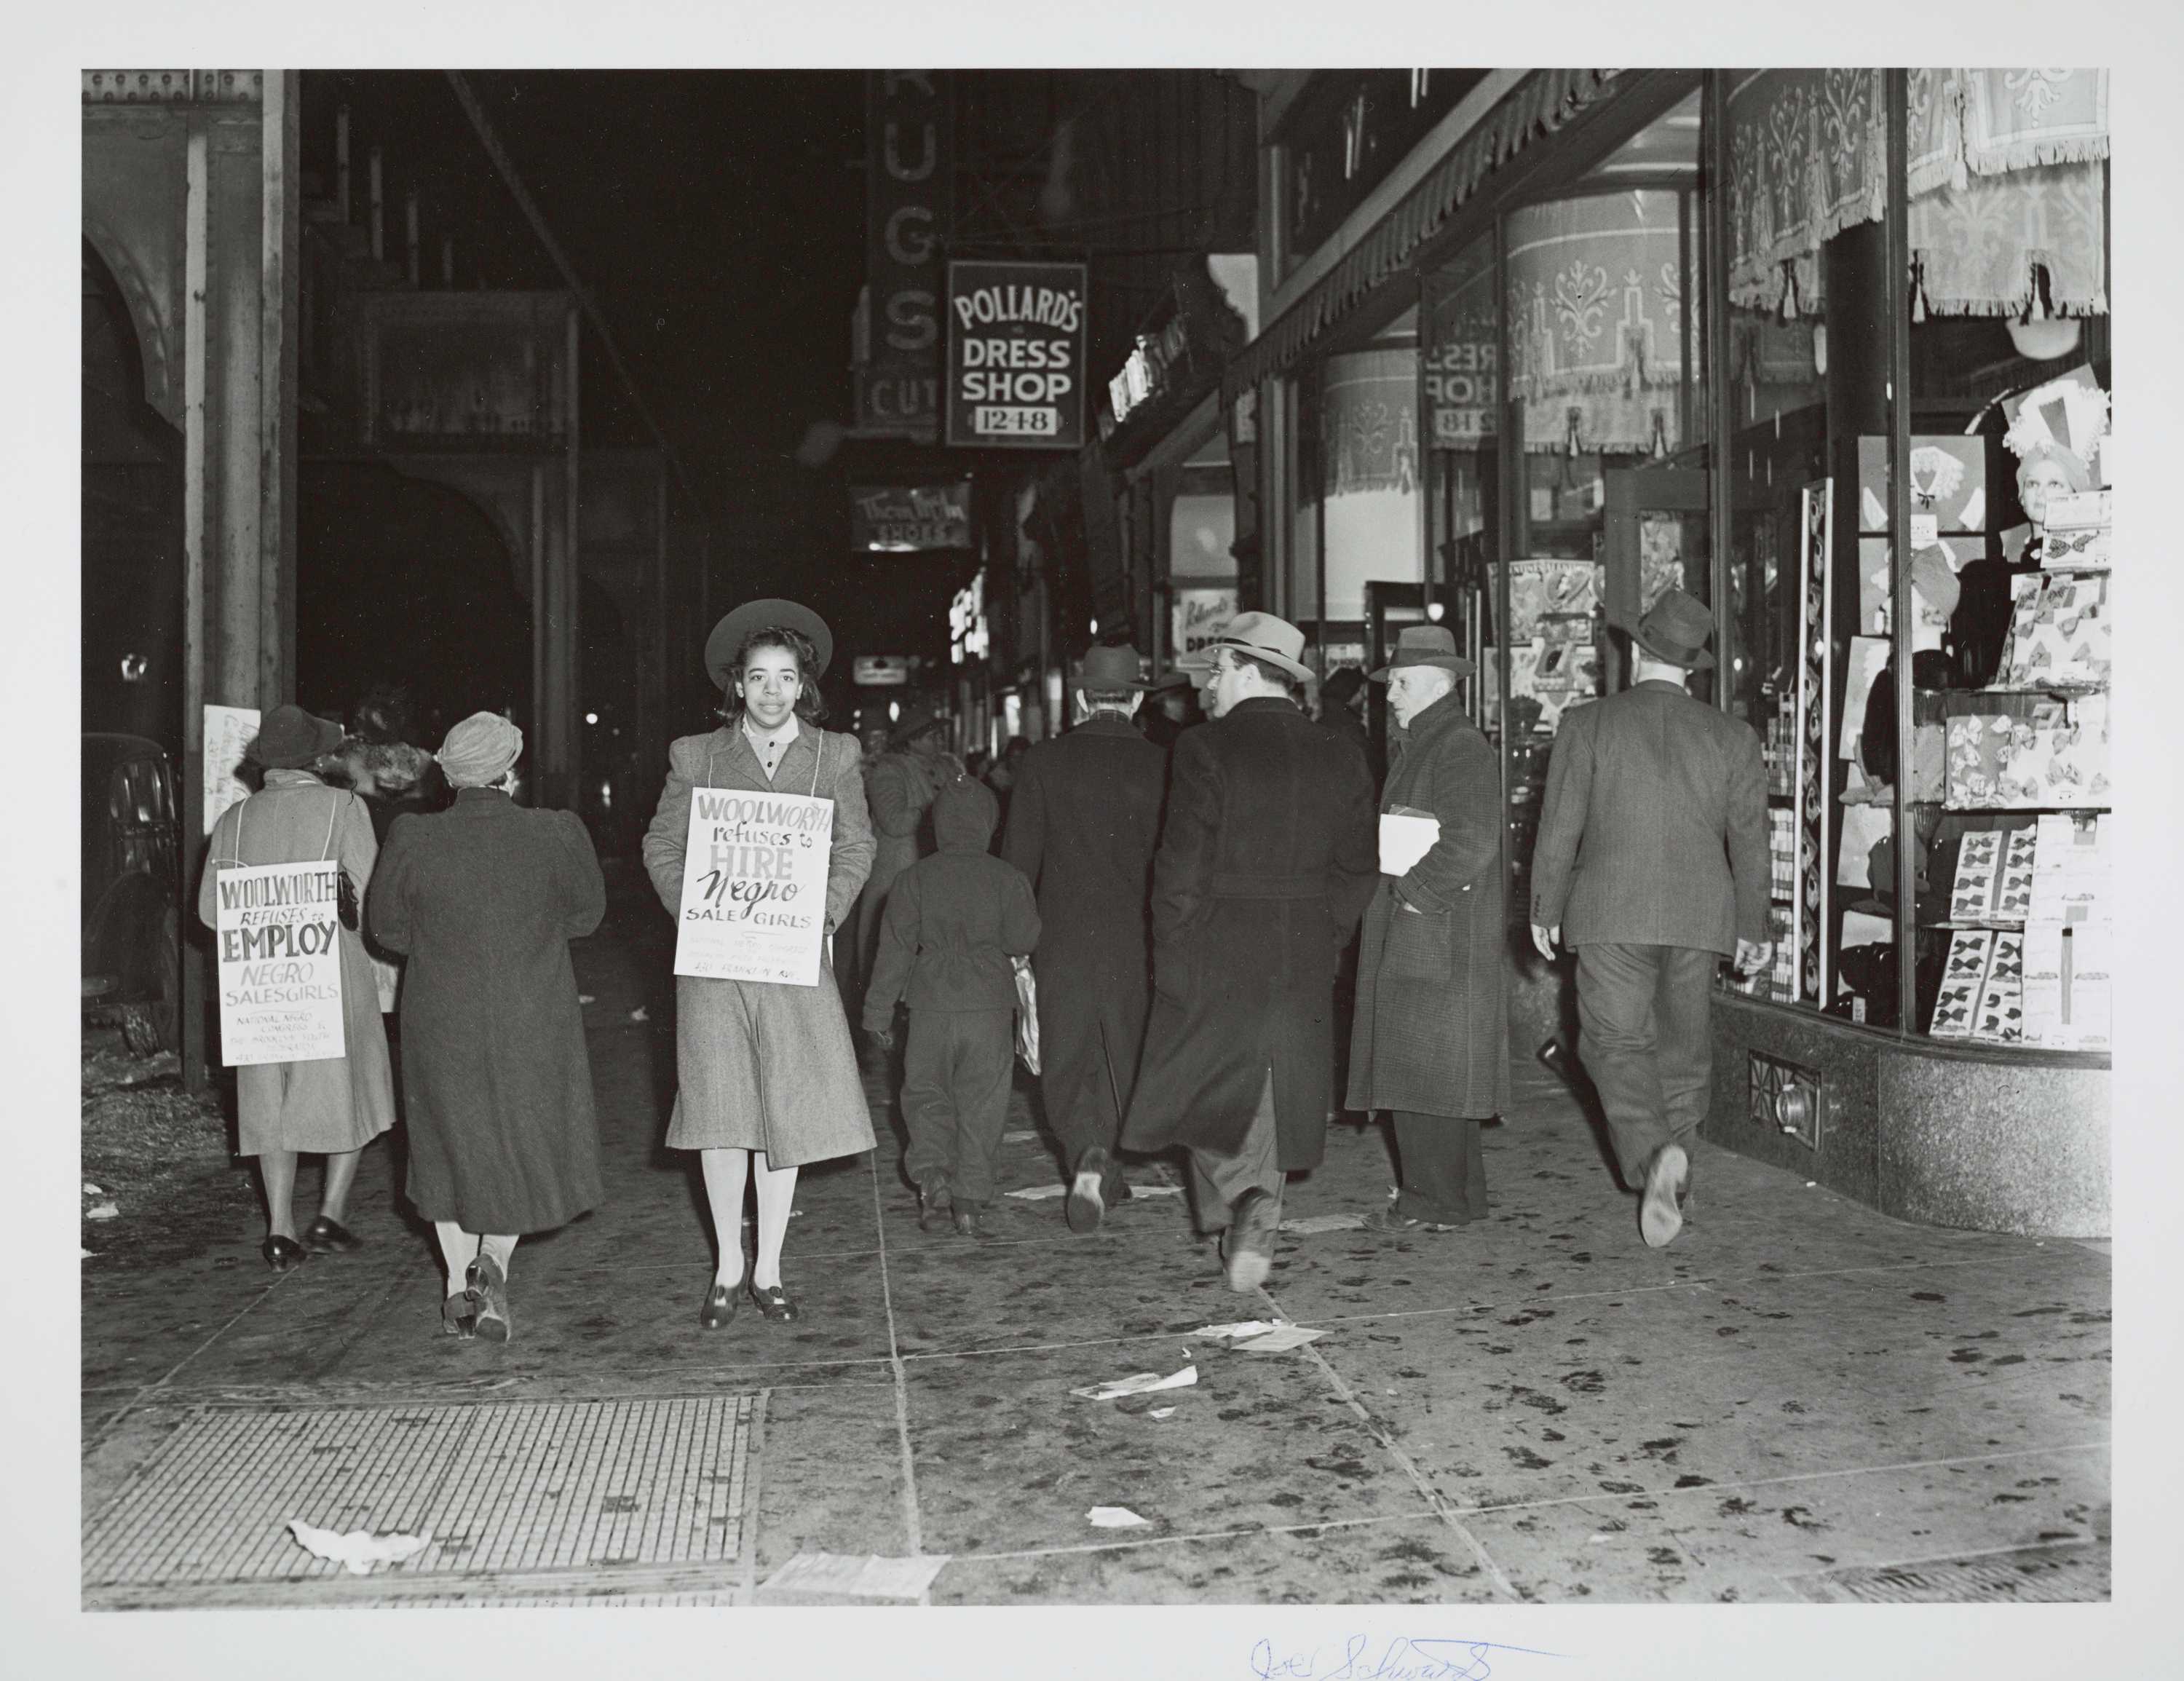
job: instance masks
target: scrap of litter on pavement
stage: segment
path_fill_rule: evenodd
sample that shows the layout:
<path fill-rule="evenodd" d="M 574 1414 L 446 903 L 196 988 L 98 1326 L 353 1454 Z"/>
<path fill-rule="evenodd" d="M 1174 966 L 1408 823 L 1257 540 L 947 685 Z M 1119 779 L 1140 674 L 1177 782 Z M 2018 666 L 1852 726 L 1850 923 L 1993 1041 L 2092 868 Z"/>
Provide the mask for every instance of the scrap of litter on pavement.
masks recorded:
<path fill-rule="evenodd" d="M 1299 1219 L 1284 1220 L 1278 1228 L 1284 1233 L 1302 1235 L 1362 1227 L 1365 1217 L 1362 1215 L 1344 1213 L 1318 1216 Z"/>
<path fill-rule="evenodd" d="M 789 1592 L 916 1601 L 926 1594 L 951 1555 L 921 1555 L 911 1556 L 855 1556 L 799 1552 L 760 1584 L 760 1593 Z"/>
<path fill-rule="evenodd" d="M 1254 1321 L 1202 1327 L 1188 1335 L 1222 1343 L 1239 1351 L 1259 1354 L 1281 1352 L 1307 1344 L 1327 1334 L 1326 1330 L 1303 1328 L 1285 1321 Z"/>
<path fill-rule="evenodd" d="M 1095 1506 L 1088 1511 L 1087 1517 L 1095 1527 L 1110 1528 L 1149 1526 L 1149 1521 L 1125 1506 Z"/>
<path fill-rule="evenodd" d="M 1155 1372 L 1142 1372 L 1100 1384 L 1072 1389 L 1071 1394 L 1090 1400 L 1101 1400 L 1195 1384 L 1199 1377 L 1195 1363 L 1164 1378 Z"/>
<path fill-rule="evenodd" d="M 376 1535 L 364 1530 L 339 1533 L 317 1528 L 293 1518 L 286 1525 L 297 1542 L 316 1556 L 341 1563 L 350 1574 L 369 1574 L 376 1563 L 404 1561 L 432 1544 L 432 1536 L 396 1533 Z"/>

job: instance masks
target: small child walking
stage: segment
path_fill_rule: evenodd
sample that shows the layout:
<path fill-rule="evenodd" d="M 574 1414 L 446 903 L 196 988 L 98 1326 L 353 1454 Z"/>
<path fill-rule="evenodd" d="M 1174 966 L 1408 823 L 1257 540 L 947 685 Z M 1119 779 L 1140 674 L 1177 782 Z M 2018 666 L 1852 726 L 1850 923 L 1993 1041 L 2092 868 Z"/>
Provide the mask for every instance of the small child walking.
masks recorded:
<path fill-rule="evenodd" d="M 1018 870 L 988 850 L 1000 815 L 996 799 L 982 783 L 961 776 L 938 791 L 932 810 L 938 851 L 905 869 L 889 892 L 863 1009 L 863 1026 L 883 1047 L 891 1047 L 894 1006 L 906 1000 L 910 1015 L 900 1104 L 910 1135 L 904 1168 L 918 1191 L 921 1230 L 934 1231 L 950 1214 L 959 1234 L 977 1238 L 988 1235 L 986 1211 L 994 1194 L 994 1159 L 1005 1124 L 1011 1084 L 1016 993 L 1011 959 L 1032 953 L 1041 927 L 1030 883 Z"/>

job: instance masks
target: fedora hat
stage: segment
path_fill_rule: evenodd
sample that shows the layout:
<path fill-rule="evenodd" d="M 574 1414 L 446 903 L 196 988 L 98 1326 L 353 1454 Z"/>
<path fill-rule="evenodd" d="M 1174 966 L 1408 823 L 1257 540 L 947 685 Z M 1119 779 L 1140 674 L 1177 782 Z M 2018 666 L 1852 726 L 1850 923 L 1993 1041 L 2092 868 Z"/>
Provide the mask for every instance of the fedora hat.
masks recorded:
<path fill-rule="evenodd" d="M 1626 632 L 1638 647 L 1658 660 L 1690 670 L 1711 669 L 1716 662 L 1705 646 L 1715 629 L 1713 612 L 1682 588 L 1672 587 L 1663 591 L 1651 609 L 1634 622 L 1613 612 L 1607 616 L 1610 625 Z"/>
<path fill-rule="evenodd" d="M 1177 662 L 1179 668 L 1202 670 L 1212 667 L 1217 650 L 1225 647 L 1265 661 L 1303 681 L 1312 681 L 1316 673 L 1300 659 L 1306 642 L 1301 630 L 1272 614 L 1255 611 L 1239 614 L 1206 648 L 1182 657 Z"/>
<path fill-rule="evenodd" d="M 815 680 L 824 673 L 830 663 L 833 649 L 831 632 L 822 618 L 800 604 L 780 598 L 765 598 L 744 604 L 720 619 L 709 636 L 705 652 L 706 671 L 716 685 L 725 692 L 735 677 L 729 665 L 747 638 L 755 632 L 770 629 L 783 629 L 796 632 L 812 643 L 816 654 L 816 669 L 809 675 Z"/>
<path fill-rule="evenodd" d="M 1468 676 L 1476 669 L 1473 662 L 1457 654 L 1453 632 L 1445 626 L 1429 624 L 1402 626 L 1388 665 L 1370 672 L 1371 682 L 1387 682 L 1395 671 L 1411 666 L 1430 666 L 1448 671 L 1457 676 Z"/>
<path fill-rule="evenodd" d="M 1144 689 L 1149 686 L 1142 674 L 1142 659 L 1133 645 L 1095 646 L 1088 650 L 1078 666 L 1074 686 L 1088 690 Z"/>
<path fill-rule="evenodd" d="M 905 745 L 928 730 L 946 725 L 947 721 L 928 701 L 916 700 L 907 704 L 900 718 L 890 729 L 889 739 L 890 746 Z"/>
<path fill-rule="evenodd" d="M 315 716 L 292 704 L 282 704 L 267 715 L 251 748 L 250 757 L 263 768 L 298 769 L 339 747 L 345 736 L 342 726 Z"/>

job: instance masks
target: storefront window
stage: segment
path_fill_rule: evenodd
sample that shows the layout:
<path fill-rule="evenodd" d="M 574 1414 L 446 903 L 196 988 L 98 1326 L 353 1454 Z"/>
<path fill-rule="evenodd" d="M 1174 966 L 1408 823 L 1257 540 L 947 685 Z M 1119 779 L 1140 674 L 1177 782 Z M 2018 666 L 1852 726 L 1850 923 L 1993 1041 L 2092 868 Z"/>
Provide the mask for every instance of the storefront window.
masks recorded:
<path fill-rule="evenodd" d="M 1978 1043 L 2102 1048 L 2105 929 L 2083 895 L 2068 940 L 2042 924 L 2062 881 L 2090 877 L 2105 802 L 2106 576 L 2065 563 L 2105 548 L 2104 508 L 2090 498 L 2064 504 L 2074 536 L 2051 545 L 2024 504 L 2101 484 L 2096 437 L 2105 423 L 2104 95 L 2093 72 L 1910 71 L 1906 180 L 1890 178 L 1883 75 L 1879 71 L 1736 72 L 1727 78 L 1730 431 L 1727 704 L 1765 738 L 1773 784 L 1778 964 L 1746 990 L 1863 1022 Z M 1891 326 L 1898 309 L 1910 314 L 1907 480 L 1912 724 L 1898 727 L 1895 635 L 1899 591 Z M 1914 903 L 1898 905 L 1897 780 L 1905 777 Z M 1903 193 L 1910 264 L 1897 276 L 1886 258 L 1886 207 Z M 1914 1020 L 1901 1024 L 1901 952 L 1914 961 Z M 2088 977 L 2063 1022 L 2058 965 Z"/>

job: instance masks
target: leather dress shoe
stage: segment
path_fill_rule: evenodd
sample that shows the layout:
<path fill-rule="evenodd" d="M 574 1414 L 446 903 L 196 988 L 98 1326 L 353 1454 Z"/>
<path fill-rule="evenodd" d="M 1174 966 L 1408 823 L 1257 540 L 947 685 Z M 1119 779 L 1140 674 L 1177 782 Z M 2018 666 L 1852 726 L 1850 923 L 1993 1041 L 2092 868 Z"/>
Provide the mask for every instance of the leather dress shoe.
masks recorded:
<path fill-rule="evenodd" d="M 1238 1200 L 1223 1247 L 1227 1280 L 1232 1291 L 1246 1294 L 1262 1286 L 1272 1268 L 1279 1206 L 1266 1191 L 1255 1188 L 1247 1191 Z"/>
<path fill-rule="evenodd" d="M 955 1228 L 958 1235 L 974 1239 L 983 1239 L 991 1236 L 992 1232 L 983 1210 L 977 1205 L 959 1201 L 952 1208 Z"/>
<path fill-rule="evenodd" d="M 1066 1220 L 1071 1230 L 1084 1234 L 1098 1229 L 1106 1211 L 1106 1190 L 1112 1165 L 1108 1151 L 1096 1145 L 1087 1149 L 1078 1161 L 1066 1205 Z"/>
<path fill-rule="evenodd" d="M 950 1191 L 944 1183 L 928 1186 L 922 1185 L 918 1188 L 919 1225 L 921 1231 L 929 1233 L 945 1228 L 951 1204 Z"/>
<path fill-rule="evenodd" d="M 699 1322 L 702 1328 L 714 1330 L 723 1328 L 732 1323 L 737 1314 L 739 1301 L 733 1287 L 716 1283 L 712 1288 L 701 1311 Z"/>
<path fill-rule="evenodd" d="M 467 1274 L 468 1291 L 476 1306 L 476 1336 L 487 1340 L 505 1342 L 510 1338 L 510 1317 L 504 1274 L 489 1255 L 482 1255 L 470 1264 Z"/>
<path fill-rule="evenodd" d="M 315 1253 L 348 1253 L 362 1247 L 361 1241 L 339 1222 L 322 1214 L 315 1218 L 304 1228 L 300 1239 L 304 1247 Z"/>
<path fill-rule="evenodd" d="M 1688 1156 L 1681 1146 L 1671 1143 L 1658 1149 L 1647 1167 L 1640 1212 L 1641 1236 L 1647 1247 L 1663 1248 L 1677 1236 L 1684 1222 L 1680 1204 L 1688 1183 Z"/>
<path fill-rule="evenodd" d="M 455 1291 L 444 1298 L 443 1311 L 443 1332 L 462 1339 L 472 1339 L 476 1335 L 476 1303 L 466 1289 Z"/>
<path fill-rule="evenodd" d="M 747 1284 L 747 1292 L 756 1307 L 767 1320 L 777 1322 L 786 1322 L 796 1320 L 800 1316 L 800 1311 L 781 1285 L 760 1288 L 753 1283 Z"/>
<path fill-rule="evenodd" d="M 268 1236 L 261 1245 L 261 1254 L 274 1272 L 281 1272 L 303 1264 L 309 1252 L 294 1238 L 276 1234 Z"/>

